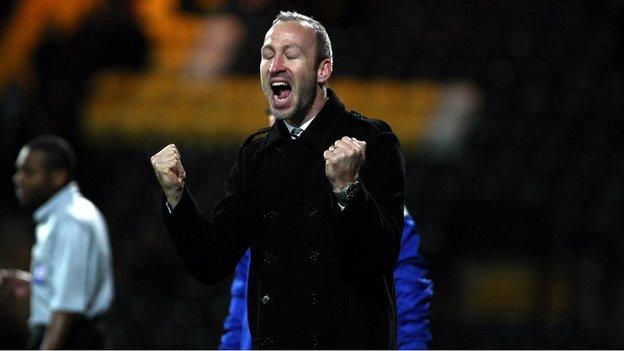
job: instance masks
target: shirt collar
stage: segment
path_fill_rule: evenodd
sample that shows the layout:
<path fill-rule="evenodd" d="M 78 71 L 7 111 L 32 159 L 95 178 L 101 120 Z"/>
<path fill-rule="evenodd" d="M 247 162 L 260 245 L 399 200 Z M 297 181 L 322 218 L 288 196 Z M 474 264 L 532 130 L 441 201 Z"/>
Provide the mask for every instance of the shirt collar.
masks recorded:
<path fill-rule="evenodd" d="M 324 106 L 314 119 L 309 121 L 309 125 L 306 126 L 306 132 L 302 134 L 297 140 L 302 141 L 311 146 L 321 154 L 334 142 L 334 132 L 342 121 L 345 108 L 336 95 L 329 87 L 327 90 L 328 95 L 328 99 Z M 260 150 L 264 150 L 279 140 L 290 139 L 290 132 L 287 125 L 283 120 L 279 120 L 274 124 L 262 145 Z"/>
<path fill-rule="evenodd" d="M 306 129 L 316 117 L 317 116 L 315 116 L 300 126 L 298 127 L 291 126 L 289 123 L 285 122 L 284 121 L 286 128 L 287 126 L 288 133 L 292 135 L 292 130 L 296 128 L 297 128 L 301 129 L 305 131 Z"/>
<path fill-rule="evenodd" d="M 73 195 L 79 193 L 79 189 L 78 185 L 76 181 L 71 181 L 56 193 L 33 213 L 33 217 L 36 222 L 40 222 L 47 218 L 49 215 L 61 207 L 69 201 Z"/>

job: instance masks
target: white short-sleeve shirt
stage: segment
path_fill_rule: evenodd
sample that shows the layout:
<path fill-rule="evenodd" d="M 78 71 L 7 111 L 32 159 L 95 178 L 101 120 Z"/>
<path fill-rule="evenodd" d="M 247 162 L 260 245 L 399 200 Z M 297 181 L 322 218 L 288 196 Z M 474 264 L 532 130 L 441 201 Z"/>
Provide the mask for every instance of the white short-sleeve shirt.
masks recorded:
<path fill-rule="evenodd" d="M 31 315 L 29 321 L 29 325 L 48 325 L 52 312 L 57 311 L 79 313 L 91 319 L 107 311 L 111 305 L 114 293 L 112 263 L 112 258 L 107 226 L 103 216 L 93 203 L 81 195 L 76 182 L 70 182 L 39 208 L 33 214 L 36 224 L 36 242 L 32 250 L 31 275 Z"/>

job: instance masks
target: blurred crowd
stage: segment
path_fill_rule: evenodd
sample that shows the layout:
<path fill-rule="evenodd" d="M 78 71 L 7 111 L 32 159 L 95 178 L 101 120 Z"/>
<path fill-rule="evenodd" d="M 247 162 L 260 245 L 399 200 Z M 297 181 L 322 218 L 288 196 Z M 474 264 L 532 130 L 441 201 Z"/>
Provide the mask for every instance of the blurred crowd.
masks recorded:
<path fill-rule="evenodd" d="M 91 143 L 81 129 L 92 77 L 103 70 L 140 71 L 169 70 L 209 83 L 223 75 L 257 75 L 260 43 L 278 9 L 307 13 L 324 23 L 335 47 L 335 77 L 431 80 L 444 84 L 470 82 L 480 92 L 480 108 L 461 139 L 442 148 L 433 135 L 405 152 L 408 175 L 407 205 L 421 228 L 423 250 L 436 288 L 431 317 L 434 348 L 620 348 L 624 346 L 623 221 L 624 155 L 619 153 L 624 105 L 624 5 L 617 1 L 582 2 L 578 1 L 298 1 L 242 0 L 234 1 L 164 0 L 29 0 L 1 2 L 0 11 L 0 266 L 27 266 L 33 240 L 31 219 L 17 208 L 10 179 L 19 146 L 33 136 L 54 132 L 68 138 L 79 152 L 79 180 L 84 192 L 103 212 L 109 222 L 117 284 L 113 339 L 115 348 L 216 348 L 229 301 L 227 281 L 210 288 L 197 283 L 184 271 L 165 232 L 159 216 L 160 195 L 147 161 L 167 136 L 149 137 L 131 145 L 117 142 L 115 134 L 105 143 Z M 199 205 L 208 212 L 223 190 L 222 183 L 234 158 L 236 143 L 207 146 L 179 139 Z M 25 339 L 25 306 L 10 304 L 0 297 L 0 348 L 19 348 Z M 174 44 L 186 40 L 174 36 L 191 24 L 196 38 L 178 56 Z"/>

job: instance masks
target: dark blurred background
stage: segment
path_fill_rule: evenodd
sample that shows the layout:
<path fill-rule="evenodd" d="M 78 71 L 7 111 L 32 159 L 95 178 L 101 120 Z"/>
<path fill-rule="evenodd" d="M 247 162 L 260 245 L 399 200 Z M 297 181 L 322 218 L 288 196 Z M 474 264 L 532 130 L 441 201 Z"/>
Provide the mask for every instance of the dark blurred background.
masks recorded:
<path fill-rule="evenodd" d="M 297 10 L 324 22 L 333 41 L 335 60 L 333 87 L 351 109 L 387 120 L 402 140 L 407 166 L 408 184 L 407 205 L 421 229 L 422 247 L 436 288 L 430 316 L 434 348 L 624 348 L 624 244 L 623 229 L 624 165 L 622 115 L 624 108 L 623 34 L 624 4 L 620 1 L 449 1 L 89 0 L 10 0 L 0 2 L 0 267 L 28 269 L 34 226 L 30 215 L 16 206 L 11 180 L 17 151 L 29 138 L 46 133 L 62 134 L 78 148 L 80 167 L 78 180 L 85 195 L 97 204 L 108 220 L 115 261 L 116 302 L 112 315 L 114 348 L 216 348 L 229 301 L 229 280 L 207 288 L 187 275 L 164 230 L 159 211 L 161 195 L 149 165 L 149 156 L 172 140 L 181 148 L 193 191 L 205 212 L 209 212 L 220 195 L 238 143 L 266 122 L 265 106 L 258 82 L 259 49 L 266 30 L 279 9 Z M 0 292 L 0 348 L 20 348 L 25 340 L 28 305 Z"/>

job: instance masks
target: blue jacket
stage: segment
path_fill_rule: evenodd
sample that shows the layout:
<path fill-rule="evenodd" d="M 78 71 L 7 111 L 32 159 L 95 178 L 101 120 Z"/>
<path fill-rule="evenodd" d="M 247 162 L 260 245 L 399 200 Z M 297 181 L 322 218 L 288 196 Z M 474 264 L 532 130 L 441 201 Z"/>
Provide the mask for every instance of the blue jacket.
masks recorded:
<path fill-rule="evenodd" d="M 405 210 L 405 220 L 401 243 L 401 249 L 394 275 L 397 299 L 398 334 L 397 339 L 399 349 L 426 349 L 431 338 L 429 327 L 428 313 L 431 299 L 433 294 L 433 286 L 432 281 L 426 278 L 427 272 L 425 262 L 419 251 L 420 237 L 415 223 L 410 214 Z M 247 319 L 246 287 L 250 256 L 250 252 L 248 250 L 236 268 L 231 290 L 231 300 L 229 308 L 229 314 L 224 323 L 225 334 L 221 337 L 220 349 L 251 349 L 251 339 Z"/>

